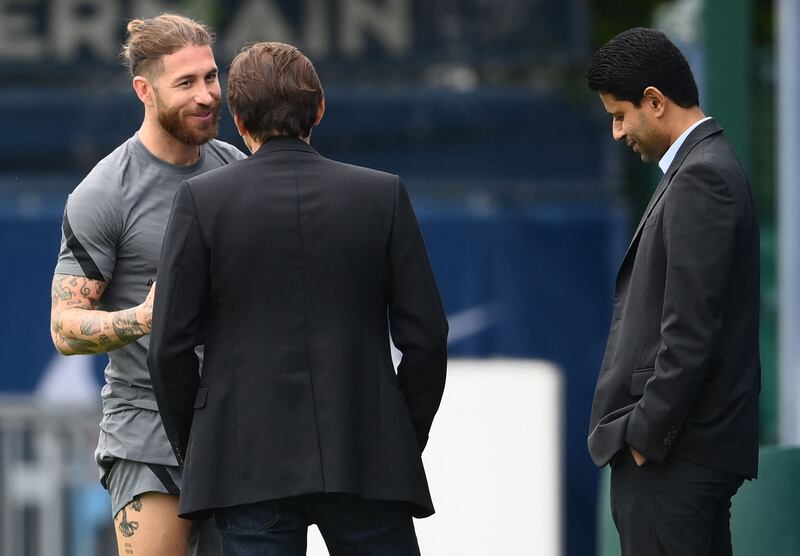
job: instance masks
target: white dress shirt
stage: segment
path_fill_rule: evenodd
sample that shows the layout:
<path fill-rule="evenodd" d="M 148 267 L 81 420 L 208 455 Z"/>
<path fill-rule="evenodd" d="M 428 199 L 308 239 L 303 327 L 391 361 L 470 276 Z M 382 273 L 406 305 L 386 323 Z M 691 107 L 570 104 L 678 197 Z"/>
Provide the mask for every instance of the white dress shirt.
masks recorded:
<path fill-rule="evenodd" d="M 663 173 L 667 173 L 666 172 L 674 159 L 676 154 L 687 137 L 697 126 L 706 121 L 712 119 L 711 117 L 705 117 L 695 123 L 685 130 L 669 148 L 660 160 L 658 164 Z"/>

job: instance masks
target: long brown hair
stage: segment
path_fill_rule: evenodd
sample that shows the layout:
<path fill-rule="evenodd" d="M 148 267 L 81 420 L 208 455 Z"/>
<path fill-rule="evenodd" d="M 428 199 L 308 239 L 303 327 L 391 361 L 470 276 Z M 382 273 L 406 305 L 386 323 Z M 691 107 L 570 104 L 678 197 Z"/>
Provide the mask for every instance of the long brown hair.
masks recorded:
<path fill-rule="evenodd" d="M 213 44 L 214 38 L 209 29 L 202 23 L 180 15 L 166 13 L 150 19 L 134 19 L 127 24 L 128 37 L 123 46 L 121 56 L 131 76 L 144 75 L 152 77 L 160 71 L 162 58 L 186 46 L 204 46 Z"/>

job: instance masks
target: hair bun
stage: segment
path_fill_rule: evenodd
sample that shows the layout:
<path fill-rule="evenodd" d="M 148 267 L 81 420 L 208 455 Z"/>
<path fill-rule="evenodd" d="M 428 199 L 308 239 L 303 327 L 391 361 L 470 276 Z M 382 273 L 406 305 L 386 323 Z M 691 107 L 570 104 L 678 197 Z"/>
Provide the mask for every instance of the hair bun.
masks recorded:
<path fill-rule="evenodd" d="M 140 29 L 144 21 L 140 19 L 133 19 L 128 23 L 127 28 L 127 32 L 132 35 Z"/>

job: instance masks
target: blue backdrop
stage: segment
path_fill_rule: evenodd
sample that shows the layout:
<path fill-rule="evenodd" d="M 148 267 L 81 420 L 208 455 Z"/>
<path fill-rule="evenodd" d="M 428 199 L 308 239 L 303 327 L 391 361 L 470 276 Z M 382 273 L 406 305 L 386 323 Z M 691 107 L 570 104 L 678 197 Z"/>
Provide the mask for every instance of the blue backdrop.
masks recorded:
<path fill-rule="evenodd" d="M 447 312 L 453 323 L 452 356 L 511 356 L 549 359 L 562 367 L 565 378 L 565 545 L 569 556 L 594 554 L 594 510 L 597 475 L 585 447 L 592 393 L 608 331 L 615 273 L 628 239 L 627 221 L 612 194 L 605 123 L 554 95 L 514 91 L 481 91 L 471 94 L 418 91 L 391 94 L 366 91 L 329 91 L 326 119 L 313 138 L 321 154 L 398 173 L 404 176 L 417 211 Z M 6 318 L 0 320 L 0 392 L 31 392 L 54 353 L 49 337 L 50 280 L 59 245 L 61 214 L 66 194 L 94 162 L 130 135 L 140 122 L 138 102 L 128 92 L 87 97 L 73 92 L 33 98 L 24 91 L 0 93 L 0 108 L 16 132 L 0 135 L 0 260 L 4 264 Z M 229 123 L 224 124 L 222 138 L 241 145 Z"/>

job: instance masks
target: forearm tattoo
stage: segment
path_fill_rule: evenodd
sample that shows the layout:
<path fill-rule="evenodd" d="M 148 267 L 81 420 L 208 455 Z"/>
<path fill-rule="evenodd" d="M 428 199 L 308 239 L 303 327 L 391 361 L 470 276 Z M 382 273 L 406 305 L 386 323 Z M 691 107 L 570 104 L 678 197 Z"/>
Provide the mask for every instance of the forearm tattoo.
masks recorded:
<path fill-rule="evenodd" d="M 55 274 L 53 279 L 52 296 L 51 330 L 54 343 L 62 353 L 75 354 L 92 354 L 108 352 L 128 344 L 149 333 L 150 323 L 140 323 L 139 319 L 152 318 L 152 309 L 141 311 L 137 307 L 115 312 L 99 311 L 96 307 L 106 287 L 106 282 L 77 276 Z"/>
<path fill-rule="evenodd" d="M 113 329 L 118 339 L 127 343 L 137 339 L 145 334 L 142 325 L 137 320 L 135 315 L 125 311 L 121 311 L 114 314 L 112 318 Z"/>

